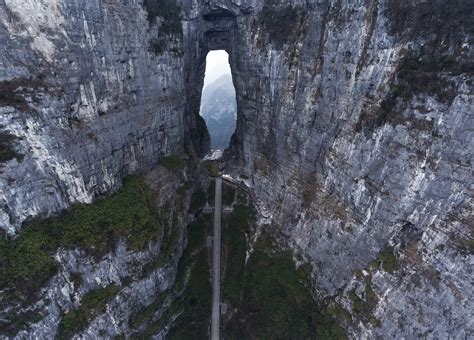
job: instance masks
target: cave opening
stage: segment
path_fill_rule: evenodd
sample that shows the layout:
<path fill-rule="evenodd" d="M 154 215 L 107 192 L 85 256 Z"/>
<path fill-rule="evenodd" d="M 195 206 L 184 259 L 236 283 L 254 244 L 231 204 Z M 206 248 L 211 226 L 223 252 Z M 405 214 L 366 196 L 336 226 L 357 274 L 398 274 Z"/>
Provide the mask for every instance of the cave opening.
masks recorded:
<path fill-rule="evenodd" d="M 204 83 L 201 96 L 200 113 L 206 123 L 211 140 L 211 151 L 214 153 L 222 153 L 223 150 L 229 147 L 231 138 L 236 129 L 237 111 L 236 91 L 233 82 L 231 67 L 229 61 L 229 54 L 224 50 L 212 50 L 207 53 L 206 60 Z"/>

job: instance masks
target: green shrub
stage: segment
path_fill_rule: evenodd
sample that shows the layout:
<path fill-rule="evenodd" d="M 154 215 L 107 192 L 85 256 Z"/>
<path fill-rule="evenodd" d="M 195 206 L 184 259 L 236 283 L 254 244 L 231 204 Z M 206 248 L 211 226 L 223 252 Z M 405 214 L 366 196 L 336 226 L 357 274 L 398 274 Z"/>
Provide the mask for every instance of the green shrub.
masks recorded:
<path fill-rule="evenodd" d="M 355 289 L 353 289 L 348 292 L 348 296 L 352 303 L 352 308 L 356 313 L 360 313 L 363 311 L 364 307 L 364 301 L 356 294 Z"/>
<path fill-rule="evenodd" d="M 393 247 L 386 247 L 379 255 L 379 260 L 382 264 L 382 268 L 387 272 L 391 273 L 396 270 L 397 264 L 397 260 L 395 256 Z"/>
<path fill-rule="evenodd" d="M 174 173 L 176 173 L 182 170 L 184 166 L 184 162 L 175 156 L 170 156 L 165 158 L 160 161 L 160 165 L 164 166 L 165 168 Z"/>
<path fill-rule="evenodd" d="M 206 202 L 206 193 L 201 189 L 198 190 L 198 191 L 194 193 L 192 198 L 191 205 L 190 207 L 191 211 L 195 212 L 199 210 L 205 206 Z"/>
<path fill-rule="evenodd" d="M 16 158 L 18 162 L 22 162 L 24 155 L 20 154 L 15 151 L 13 146 L 14 142 L 19 138 L 16 136 L 4 131 L 0 131 L 0 164 L 8 161 L 14 158 Z"/>
<path fill-rule="evenodd" d="M 305 10 L 302 8 L 291 7 L 279 8 L 272 1 L 266 0 L 259 18 L 261 27 L 263 27 L 264 32 L 268 33 L 270 40 L 276 47 L 280 48 L 289 43 L 293 42 L 299 33 L 300 27 L 301 24 L 307 14 Z"/>
<path fill-rule="evenodd" d="M 234 202 L 235 198 L 235 194 L 236 190 L 231 186 L 224 183 L 223 182 L 222 189 L 222 204 L 230 206 Z"/>
<path fill-rule="evenodd" d="M 207 230 L 210 226 L 201 215 L 192 223 L 187 227 L 188 235 L 188 242 L 183 254 L 179 262 L 177 275 L 174 287 L 174 292 L 178 292 L 184 286 L 188 274 L 190 274 L 184 293 L 176 299 L 173 302 L 169 309 L 163 314 L 159 320 L 148 324 L 145 331 L 137 335 L 137 338 L 148 338 L 152 335 L 163 329 L 177 313 L 181 315 L 173 324 L 167 337 L 169 339 L 183 339 L 194 338 L 203 339 L 207 337 L 211 310 L 211 303 L 212 291 L 210 281 L 209 264 L 205 242 Z"/>
<path fill-rule="evenodd" d="M 205 167 L 211 177 L 215 177 L 219 176 L 219 170 L 218 166 L 215 162 L 211 161 L 205 161 L 204 164 Z"/>
<path fill-rule="evenodd" d="M 215 180 L 211 180 L 207 189 L 207 200 L 209 204 L 214 204 L 215 196 Z"/>
<path fill-rule="evenodd" d="M 84 249 L 90 254 L 98 258 L 114 248 L 119 238 L 124 239 L 132 250 L 141 250 L 152 240 L 157 240 L 161 237 L 162 229 L 158 212 L 155 207 L 155 198 L 142 177 L 130 176 L 125 179 L 122 188 L 116 193 L 107 198 L 101 199 L 92 204 L 78 204 L 58 216 L 42 220 L 38 219 L 26 223 L 18 237 L 13 241 L 7 241 L 2 253 L 3 261 L 5 265 L 6 279 L 7 284 L 13 285 L 19 292 L 34 292 L 46 282 L 56 271 L 56 265 L 51 255 L 59 246 L 69 249 L 77 247 Z"/>
<path fill-rule="evenodd" d="M 178 190 L 178 194 L 182 197 L 184 197 L 189 190 L 192 189 L 192 182 L 190 181 L 186 181 Z"/>
<path fill-rule="evenodd" d="M 385 248 L 378 254 L 378 255 L 376 259 L 370 262 L 369 266 L 375 269 L 379 269 L 381 265 L 383 269 L 383 270 L 387 272 L 391 273 L 396 270 L 397 266 L 397 259 L 394 252 L 394 248 L 390 246 L 389 246 Z"/>
<path fill-rule="evenodd" d="M 147 12 L 147 17 L 150 23 L 155 21 L 156 17 L 160 17 L 162 19 L 160 27 L 160 32 L 168 35 L 170 34 L 182 36 L 182 32 L 181 15 L 180 17 L 181 10 L 180 6 L 177 4 L 176 0 L 144 0 L 144 6 Z"/>
<path fill-rule="evenodd" d="M 351 314 L 338 304 L 336 303 L 332 303 L 325 308 L 325 312 L 330 315 L 337 320 L 343 320 L 347 322 L 351 322 L 352 318 Z"/>
<path fill-rule="evenodd" d="M 129 323 L 132 328 L 137 328 L 139 327 L 151 319 L 155 315 L 157 311 L 163 307 L 162 305 L 169 294 L 165 292 L 161 293 L 157 299 L 149 305 L 142 308 L 136 312 L 131 314 L 129 319 Z"/>
<path fill-rule="evenodd" d="M 348 292 L 348 296 L 352 303 L 352 310 L 357 314 L 359 318 L 365 322 L 371 323 L 376 328 L 379 324 L 375 321 L 377 320 L 373 315 L 374 310 L 377 305 L 378 301 L 378 297 L 373 290 L 372 285 L 372 279 L 370 275 L 365 277 L 365 298 L 361 299 L 356 293 L 354 288 Z"/>
<path fill-rule="evenodd" d="M 365 111 L 362 112 L 356 125 L 356 131 L 360 132 L 364 129 L 370 131 L 387 123 L 395 124 L 394 125 L 412 121 L 404 117 L 401 112 L 406 103 L 413 97 L 417 95 L 424 94 L 436 98 L 439 102 L 451 105 L 456 95 L 456 89 L 455 84 L 447 79 L 443 74 L 454 76 L 465 72 L 469 72 L 469 66 L 464 65 L 462 61 L 457 62 L 455 57 L 451 55 L 435 55 L 426 51 L 418 53 L 409 50 L 401 59 L 397 68 L 396 76 L 391 85 L 391 89 L 382 101 L 378 109 L 374 109 L 369 114 Z"/>
<path fill-rule="evenodd" d="M 35 95 L 35 90 L 40 87 L 45 87 L 41 80 L 37 79 L 32 79 L 18 78 L 6 81 L 0 81 L 0 106 L 10 106 L 25 112 L 30 112 L 34 111 L 29 107 L 27 100 L 25 99 L 25 95 Z"/>
<path fill-rule="evenodd" d="M 0 320 L 0 332 L 2 336 L 5 336 L 13 339 L 17 335 L 20 330 L 25 329 L 30 325 L 38 322 L 42 320 L 44 316 L 37 310 L 21 310 L 23 311 L 15 312 L 12 316 L 10 313 L 9 318 L 11 320 L 8 320 L 3 317 Z M 6 302 L 3 299 L 2 302 Z"/>
<path fill-rule="evenodd" d="M 223 295 L 224 299 L 229 300 L 233 306 L 238 306 L 243 289 L 243 279 L 245 272 L 245 263 L 247 244 L 245 233 L 250 227 L 255 220 L 255 212 L 248 206 L 237 204 L 230 215 L 224 219 L 224 224 L 225 228 L 222 235 L 223 237 L 222 241 L 226 248 L 227 260 L 225 275 L 223 282 Z"/>
<path fill-rule="evenodd" d="M 302 206 L 305 208 L 310 208 L 317 196 L 318 190 L 317 186 L 308 184 L 303 190 L 303 197 Z"/>
<path fill-rule="evenodd" d="M 68 118 L 68 125 L 70 129 L 76 128 L 79 129 L 84 127 L 85 126 L 85 122 L 79 118 L 74 116 Z"/>
<path fill-rule="evenodd" d="M 156 55 L 160 55 L 161 54 L 165 51 L 166 45 L 164 39 L 152 39 L 149 44 L 149 52 L 151 52 Z"/>
<path fill-rule="evenodd" d="M 80 306 L 75 310 L 69 312 L 64 315 L 61 320 L 58 327 L 58 338 L 69 338 L 73 335 L 85 329 L 93 318 L 105 312 L 107 304 L 119 291 L 119 288 L 113 285 L 110 285 L 104 288 L 95 289 L 90 291 L 83 296 Z"/>
<path fill-rule="evenodd" d="M 369 322 L 371 323 L 373 327 L 379 327 L 381 323 L 381 321 L 375 317 L 373 316 L 371 316 Z"/>
<path fill-rule="evenodd" d="M 242 205 L 246 205 L 250 202 L 248 202 L 248 198 L 247 194 L 244 193 L 240 191 L 237 192 L 237 197 L 236 199 L 237 203 L 244 204 Z"/>
<path fill-rule="evenodd" d="M 21 233 L 19 238 L 8 245 L 6 265 L 6 272 L 7 282 L 14 285 L 18 293 L 28 293 L 33 292 L 44 284 L 51 276 L 55 274 L 57 270 L 57 266 L 50 254 L 50 252 L 55 243 L 43 232 L 34 228 L 28 228 Z"/>
<path fill-rule="evenodd" d="M 237 284 L 233 282 L 233 289 L 228 291 L 224 284 L 224 296 L 228 296 L 233 304 L 237 301 L 240 302 L 234 307 L 234 315 L 224 329 L 225 336 L 229 338 L 254 338 L 277 339 L 287 338 L 304 339 L 316 338 L 327 339 L 347 339 L 345 332 L 330 314 L 316 304 L 311 295 L 309 279 L 312 271 L 310 264 L 295 268 L 291 252 L 279 250 L 268 232 L 262 232 L 248 261 L 244 272 L 231 276 L 232 281 L 242 281 L 239 293 Z M 247 214 L 242 212 L 236 215 L 236 226 L 245 226 L 240 219 Z M 231 246 L 234 245 L 236 236 L 232 234 Z M 238 257 L 244 258 L 239 261 L 245 261 L 245 252 Z M 246 228 L 238 230 L 244 235 Z M 226 271 L 225 285 L 227 278 Z M 232 252 L 228 252 L 230 257 Z"/>

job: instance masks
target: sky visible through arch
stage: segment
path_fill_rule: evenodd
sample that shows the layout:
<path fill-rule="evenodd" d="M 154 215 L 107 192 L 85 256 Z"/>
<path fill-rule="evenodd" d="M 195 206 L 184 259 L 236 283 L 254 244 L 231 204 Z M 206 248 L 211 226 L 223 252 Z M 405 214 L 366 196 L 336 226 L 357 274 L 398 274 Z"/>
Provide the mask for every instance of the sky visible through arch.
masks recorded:
<path fill-rule="evenodd" d="M 237 106 L 235 89 L 233 85 L 228 53 L 222 50 L 209 52 L 206 59 L 206 68 L 204 84 L 201 100 L 200 113 L 206 123 L 211 139 L 211 148 L 221 150 L 228 147 L 236 126 Z"/>
<path fill-rule="evenodd" d="M 204 83 L 204 88 L 216 80 L 220 77 L 225 74 L 230 74 L 231 72 L 229 61 L 229 57 L 227 52 L 223 50 L 219 50 L 215 51 L 210 51 L 207 56 L 206 61 L 206 69 Z"/>

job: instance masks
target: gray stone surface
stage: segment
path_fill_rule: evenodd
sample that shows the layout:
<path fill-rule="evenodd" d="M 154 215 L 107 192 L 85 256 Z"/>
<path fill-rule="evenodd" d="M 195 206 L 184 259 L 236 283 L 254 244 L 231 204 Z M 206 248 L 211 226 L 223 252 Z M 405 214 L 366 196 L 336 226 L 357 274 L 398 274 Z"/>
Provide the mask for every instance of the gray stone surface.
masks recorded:
<path fill-rule="evenodd" d="M 403 337 L 468 338 L 473 336 L 474 293 L 472 284 L 473 250 L 472 198 L 474 181 L 472 176 L 473 140 L 472 49 L 473 32 L 468 19 L 473 13 L 473 5 L 463 1 L 448 5 L 446 1 L 428 2 L 361 1 L 290 2 L 305 7 L 300 16 L 294 11 L 289 19 L 282 15 L 272 33 L 262 16 L 254 16 L 261 7 L 257 4 L 247 16 L 243 10 L 227 5 L 238 16 L 228 30 L 229 39 L 219 32 L 229 52 L 238 97 L 239 115 L 230 158 L 235 157 L 231 173 L 244 179 L 272 215 L 273 223 L 283 235 L 282 239 L 313 264 L 313 280 L 319 298 L 334 296 L 352 314 L 353 322 L 343 321 L 352 336 L 399 338 Z M 355 271 L 369 268 L 369 262 L 389 245 L 394 247 L 398 268 L 390 274 L 378 268 L 367 271 L 378 302 L 369 316 L 353 312 L 347 293 L 357 285 L 363 293 L 366 278 L 356 278 Z M 371 121 L 371 115 L 381 114 L 379 108 L 398 88 L 402 87 L 391 114 L 382 122 Z M 440 57 L 446 55 L 454 59 L 455 66 L 440 66 Z M 288 12 L 288 1 L 281 1 L 284 11 Z M 371 317 L 380 320 L 380 324 L 367 321 Z"/>
<path fill-rule="evenodd" d="M 472 200 L 474 185 L 472 163 L 474 149 L 472 76 L 473 44 L 473 1 L 317 0 L 283 0 L 274 2 L 251 0 L 182 0 L 183 37 L 172 42 L 181 54 L 170 49 L 156 56 L 149 52 L 149 41 L 159 33 L 149 26 L 140 1 L 106 2 L 9 0 L 0 2 L 0 80 L 41 78 L 29 88 L 20 88 L 32 112 L 1 105 L 0 126 L 21 138 L 15 148 L 26 157 L 19 164 L 14 158 L 2 166 L 0 189 L 0 226 L 13 235 L 27 216 L 52 213 L 76 201 L 88 202 L 98 195 L 114 190 L 125 173 L 147 170 L 165 154 L 181 153 L 192 144 L 201 153 L 210 143 L 197 117 L 206 53 L 211 49 L 226 49 L 229 53 L 238 100 L 238 121 L 229 156 L 231 174 L 245 180 L 269 212 L 282 240 L 313 264 L 313 282 L 318 298 L 331 296 L 352 314 L 352 322 L 342 320 L 352 337 L 420 338 L 470 338 L 474 336 L 473 248 Z M 369 275 L 377 301 L 369 316 L 353 312 L 348 293 L 353 290 L 365 300 L 364 285 Z M 368 265 L 388 245 L 393 246 L 398 266 L 392 273 Z M 390 113 L 384 116 L 381 110 L 390 105 Z M 381 320 L 379 324 L 366 321 L 371 317 Z M 354 275 L 363 268 L 363 275 Z"/>
<path fill-rule="evenodd" d="M 100 259 L 88 255 L 82 249 L 57 249 L 54 258 L 60 269 L 37 294 L 26 307 L 3 308 L 0 312 L 1 319 L 10 319 L 29 311 L 40 316 L 37 320 L 28 320 L 27 325 L 13 338 L 18 339 L 29 339 L 33 338 L 46 339 L 54 338 L 57 333 L 59 324 L 65 313 L 72 311 L 78 308 L 84 295 L 89 291 L 113 285 L 119 288 L 119 292 L 107 304 L 105 312 L 93 317 L 87 327 L 73 337 L 79 339 L 94 339 L 98 336 L 108 338 L 121 335 L 128 337 L 143 330 L 142 328 L 166 311 L 175 297 L 179 296 L 179 292 L 170 293 L 174 285 L 177 273 L 179 260 L 186 243 L 185 226 L 192 221 L 192 216 L 188 212 L 192 192 L 190 188 L 184 195 L 177 192 L 186 179 L 191 179 L 194 173 L 184 173 L 178 177 L 162 167 L 158 167 L 146 175 L 146 181 L 158 197 L 157 207 L 164 222 L 162 234 L 157 237 L 160 241 L 150 243 L 144 251 L 134 252 L 128 249 L 124 241 L 120 239 L 115 249 Z M 162 306 L 139 326 L 130 324 L 131 318 L 158 299 L 163 301 Z M 169 246 L 175 247 L 175 256 L 170 258 L 163 254 Z M 169 241 L 170 236 L 163 233 L 177 234 L 176 238 Z M 200 183 L 199 175 L 194 182 Z M 177 244 L 165 244 L 173 241 Z M 0 334 L 0 339 L 5 334 Z"/>
<path fill-rule="evenodd" d="M 163 156 L 183 153 L 190 136 L 190 127 L 196 118 L 186 113 L 186 80 L 183 56 L 169 51 L 159 54 L 150 51 L 150 41 L 163 33 L 157 31 L 157 23 L 150 27 L 140 1 L 105 2 L 97 1 L 34 1 L 8 0 L 0 2 L 0 85 L 7 81 L 17 82 L 24 80 L 31 88 L 27 90 L 15 89 L 27 103 L 28 111 L 2 104 L 0 108 L 0 126 L 20 138 L 13 145 L 25 158 L 19 163 L 14 159 L 2 165 L 0 180 L 0 227 L 12 235 L 18 230 L 22 221 L 31 216 L 46 215 L 66 207 L 75 202 L 91 202 L 95 197 L 117 189 L 124 175 L 151 169 Z M 176 48 L 183 49 L 181 40 L 177 37 Z M 205 134 L 203 148 L 199 153 L 206 151 Z"/>

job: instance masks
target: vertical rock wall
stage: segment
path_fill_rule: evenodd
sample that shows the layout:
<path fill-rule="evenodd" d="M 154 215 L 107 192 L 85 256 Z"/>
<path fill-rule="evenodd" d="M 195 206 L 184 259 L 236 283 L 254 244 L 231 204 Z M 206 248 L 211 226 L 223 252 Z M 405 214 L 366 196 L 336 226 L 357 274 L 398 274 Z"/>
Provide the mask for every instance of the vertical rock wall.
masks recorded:
<path fill-rule="evenodd" d="M 210 144 L 201 120 L 197 119 L 206 53 L 212 49 L 225 49 L 229 52 L 238 103 L 238 121 L 229 156 L 232 160 L 230 171 L 245 180 L 272 216 L 275 233 L 313 265 L 313 280 L 317 298 L 332 298 L 351 315 L 342 321 L 354 337 L 472 337 L 473 288 L 471 283 L 473 258 L 472 191 L 473 110 L 472 79 L 473 6 L 471 1 L 313 0 L 246 0 L 180 1 L 182 32 L 173 32 L 166 15 L 149 17 L 141 1 L 99 2 L 7 0 L 0 3 L 1 85 L 8 98 L 0 97 L 1 146 L 8 145 L 7 161 L 1 163 L 0 227 L 13 234 L 27 216 L 50 213 L 68 206 L 72 202 L 86 202 L 117 187 L 123 174 L 146 170 L 164 155 L 195 150 L 201 154 Z"/>
<path fill-rule="evenodd" d="M 31 216 L 46 215 L 66 207 L 75 202 L 91 202 L 95 197 L 117 189 L 124 175 L 148 170 L 164 156 L 192 150 L 191 136 L 198 141 L 195 150 L 201 155 L 209 146 L 208 134 L 202 124 L 196 129 L 196 118 L 187 113 L 186 66 L 181 26 L 178 13 L 177 32 L 170 32 L 162 28 L 163 16 L 149 17 L 141 1 L 36 1 L 8 0 L 0 3 L 0 39 L 1 43 L 0 64 L 0 86 L 2 93 L 0 100 L 0 133 L 16 136 L 8 144 L 20 157 L 8 159 L 0 164 L 0 227 L 12 235 L 18 230 L 22 221 Z M 159 41 L 164 41 L 164 50 L 156 49 Z"/>
<path fill-rule="evenodd" d="M 238 175 L 252 187 L 273 218 L 276 233 L 313 264 L 313 278 L 318 296 L 322 298 L 331 296 L 352 315 L 343 321 L 354 336 L 431 336 L 437 338 L 472 336 L 474 326 L 470 317 L 474 307 L 471 281 L 473 254 L 472 196 L 473 120 L 472 72 L 473 6 L 470 2 L 350 1 L 297 2 L 263 1 L 252 15 L 238 17 L 238 48 L 231 55 L 239 105 L 238 125 L 232 148 Z M 394 268 L 382 264 L 394 263 Z"/>

